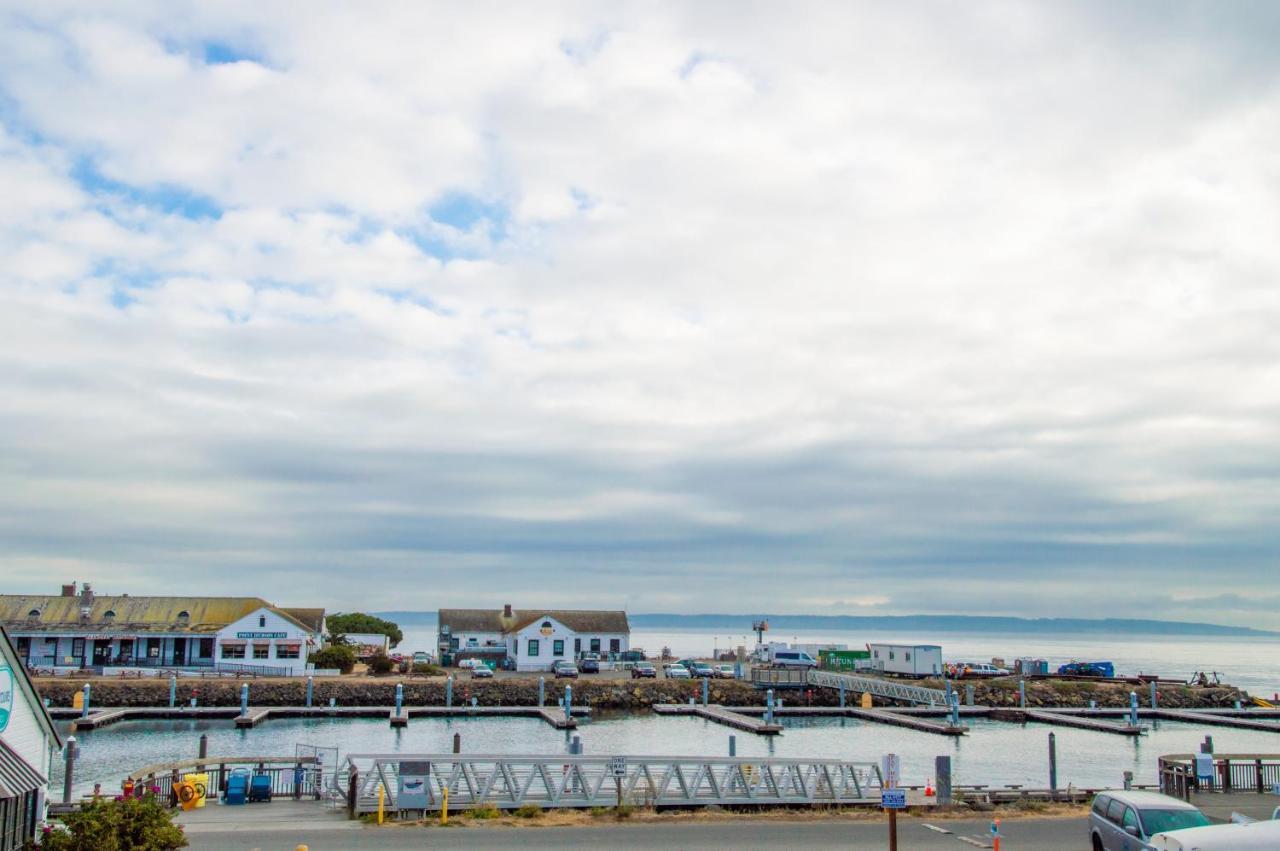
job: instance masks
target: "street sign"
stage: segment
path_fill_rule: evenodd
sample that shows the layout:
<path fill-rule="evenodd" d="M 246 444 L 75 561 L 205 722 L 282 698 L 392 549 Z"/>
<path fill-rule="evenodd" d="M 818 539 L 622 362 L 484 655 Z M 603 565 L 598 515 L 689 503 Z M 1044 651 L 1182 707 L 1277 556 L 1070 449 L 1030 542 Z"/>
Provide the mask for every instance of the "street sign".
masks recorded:
<path fill-rule="evenodd" d="M 626 761 L 625 757 L 619 756 L 610 757 L 609 764 L 609 768 L 610 776 L 617 778 L 622 778 L 626 776 L 627 770 Z"/>
<path fill-rule="evenodd" d="M 881 805 L 883 809 L 894 810 L 905 809 L 907 806 L 905 789 L 893 789 L 887 788 L 882 790 L 882 796 Z"/>
<path fill-rule="evenodd" d="M 900 785 L 900 760 L 897 754 L 891 753 L 886 753 L 882 759 L 882 782 L 884 788 L 895 788 Z"/>

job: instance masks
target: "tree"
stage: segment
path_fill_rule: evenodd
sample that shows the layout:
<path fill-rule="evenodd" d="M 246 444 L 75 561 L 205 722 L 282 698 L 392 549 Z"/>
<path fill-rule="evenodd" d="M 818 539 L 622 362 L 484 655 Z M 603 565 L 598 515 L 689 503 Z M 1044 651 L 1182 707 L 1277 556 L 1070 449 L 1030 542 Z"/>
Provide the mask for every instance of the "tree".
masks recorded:
<path fill-rule="evenodd" d="M 84 848 L 99 851 L 170 851 L 188 846 L 188 841 L 178 825 L 173 824 L 171 812 L 152 795 L 143 798 L 101 799 L 85 803 L 79 811 L 68 813 L 61 819 L 68 830 L 51 830 L 43 836 L 39 845 L 28 843 L 27 848 L 43 851 L 79 851 Z"/>
<path fill-rule="evenodd" d="M 343 674 L 350 673 L 356 662 L 356 654 L 353 648 L 343 645 L 324 647 L 313 653 L 309 654 L 308 661 L 314 664 L 317 669 L 339 669 Z"/>
<path fill-rule="evenodd" d="M 326 618 L 326 624 L 331 636 L 353 633 L 373 633 L 387 635 L 390 640 L 391 647 L 396 647 L 403 639 L 403 633 L 397 624 L 365 613 L 354 612 L 332 614 Z"/>

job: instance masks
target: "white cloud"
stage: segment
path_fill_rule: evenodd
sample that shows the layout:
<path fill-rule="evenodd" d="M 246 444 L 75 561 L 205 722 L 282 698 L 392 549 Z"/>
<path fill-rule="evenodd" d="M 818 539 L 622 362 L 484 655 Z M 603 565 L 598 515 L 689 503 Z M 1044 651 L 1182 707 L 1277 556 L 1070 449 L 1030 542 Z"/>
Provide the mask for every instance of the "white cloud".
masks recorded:
<path fill-rule="evenodd" d="M 0 18 L 0 384 L 11 406 L 0 427 L 4 570 L 16 580 L 52 563 L 111 586 L 134 564 L 139 587 L 178 590 L 172 564 L 206 565 L 210 593 L 256 584 L 270 597 L 297 595 L 297 571 L 325 571 L 330 592 L 371 607 L 413 602 L 351 573 L 447 580 L 451 563 L 483 567 L 533 595 L 551 575 L 576 591 L 602 577 L 642 608 L 707 608 L 654 587 L 677 579 L 733 610 L 796 609 L 824 597 L 866 610 L 1001 608 L 983 589 L 998 581 L 1012 608 L 1050 578 L 1108 576 L 1135 616 L 1153 579 L 1193 589 L 1207 577 L 1262 588 L 1275 565 L 1280 393 L 1274 140 L 1280 119 L 1276 61 L 1254 44 L 1258 21 L 1205 20 L 1189 9 L 1141 18 L 1107 8 L 810 6 L 799 11 L 726 5 L 321 8 L 304 18 L 266 6 L 144 4 L 107 10 L 45 2 Z M 1079 615 L 1093 606 L 1068 594 L 1052 606 Z M 1221 618 L 1253 619 L 1253 610 L 1222 604 Z M 211 42 L 239 61 L 205 63 Z"/>

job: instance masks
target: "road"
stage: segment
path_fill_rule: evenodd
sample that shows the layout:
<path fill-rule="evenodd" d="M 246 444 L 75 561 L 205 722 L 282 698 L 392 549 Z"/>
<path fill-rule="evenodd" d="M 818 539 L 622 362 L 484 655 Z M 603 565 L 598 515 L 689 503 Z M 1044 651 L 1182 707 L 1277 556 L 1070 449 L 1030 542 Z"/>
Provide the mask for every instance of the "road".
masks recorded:
<path fill-rule="evenodd" d="M 453 829 L 389 827 L 349 830 L 299 829 L 275 831 L 264 834 L 244 830 L 192 833 L 190 848 L 201 851 L 293 851 L 301 843 L 311 851 L 430 849 L 552 849 L 559 851 L 608 848 L 683 849 L 713 851 L 756 849 L 887 849 L 887 824 L 831 820 L 788 822 L 743 820 L 732 822 L 615 825 L 559 828 L 486 826 Z M 899 825 L 899 848 L 903 851 L 968 851 L 973 848 L 991 848 L 988 820 L 952 820 L 902 819 Z M 1080 818 L 1006 820 L 1001 826 L 1002 846 L 1007 851 L 1058 851 L 1088 848 L 1086 819 Z M 945 835 L 925 828 L 926 822 L 953 832 Z"/>

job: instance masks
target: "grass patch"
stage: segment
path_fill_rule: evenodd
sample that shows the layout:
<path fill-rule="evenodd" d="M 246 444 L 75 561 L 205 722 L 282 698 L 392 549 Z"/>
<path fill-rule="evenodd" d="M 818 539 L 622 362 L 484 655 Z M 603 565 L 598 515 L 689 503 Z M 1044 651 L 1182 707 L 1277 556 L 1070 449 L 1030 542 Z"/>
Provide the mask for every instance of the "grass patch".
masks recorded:
<path fill-rule="evenodd" d="M 621 819 L 625 819 L 629 818 L 634 814 L 635 808 L 634 806 L 624 804 L 613 809 L 613 812 L 616 818 Z"/>
<path fill-rule="evenodd" d="M 611 810 L 611 808 L 600 806 L 592 807 L 589 811 L 591 816 L 596 818 L 605 816 L 609 814 Z"/>
<path fill-rule="evenodd" d="M 514 810 L 512 814 L 517 818 L 524 819 L 534 819 L 541 818 L 543 814 L 543 809 L 539 806 L 535 804 L 526 804 Z"/>
<path fill-rule="evenodd" d="M 467 817 L 478 820 L 487 820 L 499 818 L 502 814 L 497 807 L 490 803 L 485 802 L 478 805 L 467 811 Z"/>

